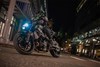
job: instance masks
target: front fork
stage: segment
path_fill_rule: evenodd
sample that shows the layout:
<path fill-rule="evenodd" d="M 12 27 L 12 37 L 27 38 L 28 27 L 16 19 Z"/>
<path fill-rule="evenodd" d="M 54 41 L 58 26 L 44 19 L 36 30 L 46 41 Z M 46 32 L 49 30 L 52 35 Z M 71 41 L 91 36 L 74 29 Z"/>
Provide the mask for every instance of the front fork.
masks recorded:
<path fill-rule="evenodd" d="M 26 36 L 26 43 L 28 43 L 29 42 L 32 35 L 33 35 L 30 31 Z"/>
<path fill-rule="evenodd" d="M 26 37 L 25 41 L 26 39 L 26 42 L 29 42 L 31 35 L 30 31 L 29 33 L 27 33 Z"/>

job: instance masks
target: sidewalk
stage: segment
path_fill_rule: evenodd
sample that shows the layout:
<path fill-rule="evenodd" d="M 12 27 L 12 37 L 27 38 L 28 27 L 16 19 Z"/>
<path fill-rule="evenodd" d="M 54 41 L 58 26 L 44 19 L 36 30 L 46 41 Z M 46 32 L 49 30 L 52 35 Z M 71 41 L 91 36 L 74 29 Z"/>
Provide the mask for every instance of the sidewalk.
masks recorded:
<path fill-rule="evenodd" d="M 6 43 L 0 42 L 0 47 L 8 47 L 13 48 L 14 47 L 12 42 L 8 43 Z"/>

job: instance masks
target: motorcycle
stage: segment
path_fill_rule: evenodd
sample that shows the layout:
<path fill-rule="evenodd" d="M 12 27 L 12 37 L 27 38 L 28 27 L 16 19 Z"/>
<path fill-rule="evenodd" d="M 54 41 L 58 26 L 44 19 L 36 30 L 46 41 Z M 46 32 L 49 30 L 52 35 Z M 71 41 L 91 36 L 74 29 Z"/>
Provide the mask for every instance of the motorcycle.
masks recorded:
<path fill-rule="evenodd" d="M 43 51 L 48 52 L 49 51 L 52 56 L 55 57 L 59 57 L 60 55 L 60 49 L 59 45 L 55 39 L 54 36 L 54 31 L 50 29 L 49 28 L 46 24 L 46 26 L 41 26 L 43 25 L 36 23 L 38 22 L 24 22 L 26 23 L 22 24 L 20 31 L 17 32 L 13 40 L 14 45 L 16 50 L 21 54 L 27 55 L 31 54 L 33 50 L 38 52 Z M 50 36 L 50 39 L 49 37 L 47 33 L 48 33 L 47 30 L 51 31 L 49 32 Z"/>

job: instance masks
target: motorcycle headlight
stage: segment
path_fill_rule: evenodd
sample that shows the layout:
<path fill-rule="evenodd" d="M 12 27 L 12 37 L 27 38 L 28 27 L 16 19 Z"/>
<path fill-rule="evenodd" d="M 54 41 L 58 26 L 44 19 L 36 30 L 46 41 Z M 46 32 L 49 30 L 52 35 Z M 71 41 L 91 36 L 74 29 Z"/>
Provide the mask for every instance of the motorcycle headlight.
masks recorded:
<path fill-rule="evenodd" d="M 29 27 L 29 25 L 30 24 L 26 23 L 22 25 L 22 29 L 25 29 Z"/>
<path fill-rule="evenodd" d="M 26 23 L 22 26 L 27 27 L 30 25 L 27 23 Z"/>

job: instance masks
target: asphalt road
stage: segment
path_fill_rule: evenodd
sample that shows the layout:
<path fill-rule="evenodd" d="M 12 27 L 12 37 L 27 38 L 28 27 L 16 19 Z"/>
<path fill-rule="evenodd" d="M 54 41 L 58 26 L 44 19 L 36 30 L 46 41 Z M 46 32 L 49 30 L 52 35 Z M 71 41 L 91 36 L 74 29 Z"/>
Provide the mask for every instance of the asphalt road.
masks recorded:
<path fill-rule="evenodd" d="M 0 47 L 0 67 L 100 67 L 100 62 L 98 61 L 92 60 L 87 58 L 83 58 L 81 57 L 68 55 L 66 54 L 67 55 L 62 55 L 58 58 L 56 58 L 52 57 L 49 53 L 33 53 L 30 55 L 22 55 L 18 53 L 17 52 L 14 48 L 12 48 Z"/>

